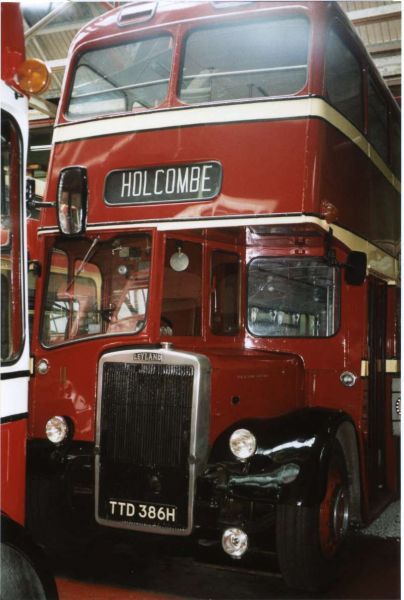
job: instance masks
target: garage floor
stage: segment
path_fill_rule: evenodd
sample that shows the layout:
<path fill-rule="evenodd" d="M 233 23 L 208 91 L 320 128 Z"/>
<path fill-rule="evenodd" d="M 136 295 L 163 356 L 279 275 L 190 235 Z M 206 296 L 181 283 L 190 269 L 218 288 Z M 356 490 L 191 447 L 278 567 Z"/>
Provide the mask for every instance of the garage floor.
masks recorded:
<path fill-rule="evenodd" d="M 223 559 L 214 564 L 207 562 L 207 556 L 211 556 L 211 551 L 195 558 L 186 553 L 168 553 L 166 548 L 159 553 L 145 546 L 138 548 L 112 540 L 104 540 L 88 550 L 83 557 L 70 557 L 54 564 L 60 600 L 157 600 L 171 598 L 233 600 L 309 598 L 313 595 L 295 593 L 286 587 L 278 571 L 275 557 L 271 555 L 256 560 L 252 556 L 250 564 L 241 569 L 241 564 Z M 399 503 L 395 503 L 368 531 L 352 535 L 347 552 L 347 559 L 343 570 L 331 589 L 318 597 L 330 599 L 366 599 L 383 600 L 400 598 L 400 532 Z"/>

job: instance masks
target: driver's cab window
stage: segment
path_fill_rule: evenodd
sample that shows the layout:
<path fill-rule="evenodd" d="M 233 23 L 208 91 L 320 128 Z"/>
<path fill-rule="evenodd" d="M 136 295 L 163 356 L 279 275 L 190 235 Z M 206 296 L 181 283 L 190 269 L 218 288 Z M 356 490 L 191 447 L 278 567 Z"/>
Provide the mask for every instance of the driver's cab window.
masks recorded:
<path fill-rule="evenodd" d="M 216 335 L 236 335 L 239 331 L 240 293 L 240 262 L 238 254 L 218 250 L 211 253 L 211 290 L 210 313 L 210 327 L 212 332 Z"/>
<path fill-rule="evenodd" d="M 47 345 L 54 345 L 69 341 L 101 335 L 136 334 L 145 327 L 149 284 L 151 243 L 149 234 L 143 234 L 106 239 L 76 239 L 59 240 L 53 250 L 51 256 L 42 328 L 42 341 Z"/>
<path fill-rule="evenodd" d="M 66 299 L 60 297 L 60 290 L 66 290 L 68 278 L 68 258 L 65 252 L 60 250 L 54 249 L 52 253 L 51 265 L 47 291 L 42 330 L 43 332 L 43 341 L 47 344 L 51 345 L 65 340 L 67 333 L 69 322 L 69 303 Z"/>
<path fill-rule="evenodd" d="M 168 239 L 166 245 L 166 251 L 164 267 L 163 293 L 160 331 L 162 335 L 191 336 L 201 335 L 202 289 L 202 244 L 172 239 Z"/>
<path fill-rule="evenodd" d="M 90 262 L 83 266 L 78 276 L 69 280 L 69 271 L 68 256 L 61 250 L 55 248 L 52 254 L 51 268 L 48 285 L 43 327 L 43 339 L 46 344 L 53 345 L 74 338 L 102 333 L 102 327 L 100 306 L 101 302 L 101 274 L 99 268 Z M 75 260 L 74 265 L 74 272 L 77 273 L 80 267 L 81 261 Z"/>

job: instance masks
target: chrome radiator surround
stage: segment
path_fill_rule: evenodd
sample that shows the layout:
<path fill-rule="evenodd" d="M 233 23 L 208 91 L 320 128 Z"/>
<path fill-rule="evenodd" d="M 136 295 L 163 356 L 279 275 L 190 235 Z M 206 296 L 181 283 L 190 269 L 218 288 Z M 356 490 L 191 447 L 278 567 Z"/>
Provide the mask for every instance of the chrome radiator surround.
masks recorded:
<path fill-rule="evenodd" d="M 208 448 L 210 400 L 210 362 L 205 356 L 192 353 L 179 351 L 169 348 L 161 348 L 140 347 L 106 353 L 100 359 L 98 371 L 97 395 L 96 442 L 95 475 L 95 519 L 101 525 L 117 528 L 139 531 L 180 536 L 186 536 L 192 532 L 196 478 L 200 473 L 207 460 Z M 103 410 L 104 367 L 113 363 L 131 365 L 167 365 L 175 367 L 189 367 L 193 368 L 192 398 L 187 476 L 188 486 L 187 525 L 181 528 L 134 522 L 126 520 L 116 520 L 100 515 L 100 494 L 102 458 L 101 445 L 102 441 L 101 428 L 101 422 Z"/>

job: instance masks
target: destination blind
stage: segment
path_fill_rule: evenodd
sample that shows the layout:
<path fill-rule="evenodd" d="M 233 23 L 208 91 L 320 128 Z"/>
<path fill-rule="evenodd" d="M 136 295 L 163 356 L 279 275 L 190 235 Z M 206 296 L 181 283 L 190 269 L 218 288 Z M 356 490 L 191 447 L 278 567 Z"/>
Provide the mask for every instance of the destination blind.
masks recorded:
<path fill-rule="evenodd" d="M 222 173 L 221 165 L 217 162 L 206 162 L 183 165 L 164 166 L 140 169 L 120 170 L 109 173 L 106 180 L 104 197 L 107 204 L 115 205 L 138 204 L 203 200 L 208 200 L 217 196 L 221 189 Z"/>

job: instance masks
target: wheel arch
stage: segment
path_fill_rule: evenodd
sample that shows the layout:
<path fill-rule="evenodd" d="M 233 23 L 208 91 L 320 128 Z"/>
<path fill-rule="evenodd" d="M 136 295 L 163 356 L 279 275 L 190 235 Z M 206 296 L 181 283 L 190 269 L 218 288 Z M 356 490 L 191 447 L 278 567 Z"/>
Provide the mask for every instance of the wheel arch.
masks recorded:
<path fill-rule="evenodd" d="M 265 419 L 248 419 L 235 423 L 221 434 L 213 446 L 210 457 L 210 463 L 237 463 L 229 448 L 229 439 L 232 432 L 239 428 L 245 428 L 253 432 L 257 440 L 257 452 L 245 464 L 246 470 L 238 476 L 229 478 L 234 488 L 245 496 L 266 498 L 272 496 L 276 502 L 309 506 L 318 505 L 325 495 L 328 469 L 336 440 L 341 447 L 346 464 L 351 502 L 351 512 L 354 522 L 361 522 L 361 487 L 358 440 L 355 426 L 350 416 L 342 410 L 327 409 L 320 407 L 307 407 L 280 417 Z M 296 465 L 300 468 L 297 478 L 286 484 L 271 485 L 271 478 L 278 468 L 287 465 Z"/>

